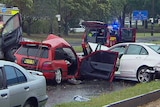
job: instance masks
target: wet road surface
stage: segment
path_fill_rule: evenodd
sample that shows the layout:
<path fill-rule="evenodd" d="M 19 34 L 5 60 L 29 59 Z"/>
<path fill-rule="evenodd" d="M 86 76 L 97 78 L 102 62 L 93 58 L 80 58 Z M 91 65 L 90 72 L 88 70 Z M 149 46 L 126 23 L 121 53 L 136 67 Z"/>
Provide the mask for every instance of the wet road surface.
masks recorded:
<path fill-rule="evenodd" d="M 83 81 L 83 83 L 78 85 L 74 85 L 70 84 L 67 82 L 63 82 L 62 84 L 56 85 L 48 84 L 47 89 L 47 93 L 49 97 L 49 98 L 45 107 L 52 107 L 57 104 L 74 101 L 74 96 L 78 95 L 82 96 L 86 98 L 90 98 L 96 96 L 98 96 L 104 93 L 108 93 L 119 90 L 129 87 L 133 86 L 137 83 L 136 82 L 130 81 L 119 80 L 115 80 L 111 83 L 105 80 L 99 80 L 96 79 L 92 80 L 87 80 Z"/>

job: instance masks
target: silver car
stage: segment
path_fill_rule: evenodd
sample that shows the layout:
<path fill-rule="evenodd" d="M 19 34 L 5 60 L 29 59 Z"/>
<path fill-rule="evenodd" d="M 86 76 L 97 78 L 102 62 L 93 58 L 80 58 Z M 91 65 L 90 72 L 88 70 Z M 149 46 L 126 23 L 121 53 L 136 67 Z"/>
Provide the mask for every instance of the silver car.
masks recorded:
<path fill-rule="evenodd" d="M 37 71 L 27 70 L 17 64 L 13 62 L 6 61 L 0 60 L 0 106 L 3 107 L 40 107 L 44 106 L 47 101 L 48 97 L 46 93 L 46 82 L 45 78 L 42 73 L 41 73 Z"/>

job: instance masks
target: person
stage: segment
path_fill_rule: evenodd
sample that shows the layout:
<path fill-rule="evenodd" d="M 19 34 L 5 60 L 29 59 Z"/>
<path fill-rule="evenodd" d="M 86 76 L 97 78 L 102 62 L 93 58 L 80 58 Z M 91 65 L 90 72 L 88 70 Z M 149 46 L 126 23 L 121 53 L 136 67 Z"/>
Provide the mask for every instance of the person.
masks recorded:
<path fill-rule="evenodd" d="M 0 32 L 2 30 L 4 23 L 1 15 L 0 17 Z"/>
<path fill-rule="evenodd" d="M 92 37 L 93 35 L 94 34 L 90 31 L 88 34 L 89 37 Z"/>

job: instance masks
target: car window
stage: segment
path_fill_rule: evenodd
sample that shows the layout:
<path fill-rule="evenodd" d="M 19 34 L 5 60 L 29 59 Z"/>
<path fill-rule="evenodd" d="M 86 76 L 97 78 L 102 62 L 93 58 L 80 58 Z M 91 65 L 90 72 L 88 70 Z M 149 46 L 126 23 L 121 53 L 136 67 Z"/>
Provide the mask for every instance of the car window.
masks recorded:
<path fill-rule="evenodd" d="M 49 51 L 48 47 L 44 47 L 34 46 L 29 46 L 25 45 L 23 46 L 19 49 L 17 53 L 22 55 L 31 56 L 43 58 L 48 58 Z"/>
<path fill-rule="evenodd" d="M 148 55 L 148 51 L 144 48 L 142 47 L 140 54 L 141 55 Z"/>
<path fill-rule="evenodd" d="M 20 83 L 27 82 L 27 80 L 23 73 L 19 70 L 20 69 L 15 68 L 15 71 L 17 75 L 18 83 Z"/>
<path fill-rule="evenodd" d="M 65 50 L 64 52 L 63 48 L 57 48 L 55 51 L 55 60 L 64 60 L 65 58 L 64 53 L 65 55 Z"/>
<path fill-rule="evenodd" d="M 23 73 L 21 71 L 14 67 L 10 66 L 4 66 L 5 71 L 6 75 L 7 83 L 8 86 L 21 83 L 26 82 L 27 82 L 27 80 Z"/>
<path fill-rule="evenodd" d="M 148 47 L 149 47 L 158 53 L 160 53 L 160 45 L 148 45 Z"/>
<path fill-rule="evenodd" d="M 62 49 L 66 52 L 67 56 L 68 56 L 73 59 L 75 59 L 76 58 L 74 52 L 69 48 L 64 48 Z"/>
<path fill-rule="evenodd" d="M 6 35 L 18 28 L 20 25 L 19 16 L 17 15 L 14 17 L 9 21 L 8 22 L 5 26 L 3 31 L 2 34 Z"/>
<path fill-rule="evenodd" d="M 118 52 L 120 54 L 124 54 L 126 49 L 126 45 L 121 45 L 123 46 L 114 47 L 116 48 L 111 49 L 111 51 Z"/>
<path fill-rule="evenodd" d="M 4 88 L 3 87 L 3 83 L 4 79 L 1 67 L 0 69 L 0 89 Z"/>
<path fill-rule="evenodd" d="M 90 28 L 92 29 L 88 29 L 87 32 L 87 36 L 90 37 L 102 36 L 106 36 L 106 30 L 103 28 Z"/>
<path fill-rule="evenodd" d="M 128 49 L 127 50 L 126 54 L 137 55 L 145 55 L 149 53 L 145 50 L 147 49 L 144 49 L 142 46 L 138 45 L 129 45 Z"/>
<path fill-rule="evenodd" d="M 55 52 L 55 59 L 58 60 L 63 60 L 67 58 L 68 57 L 72 58 L 73 59 L 77 58 L 76 57 L 73 51 L 69 48 L 57 48 Z"/>

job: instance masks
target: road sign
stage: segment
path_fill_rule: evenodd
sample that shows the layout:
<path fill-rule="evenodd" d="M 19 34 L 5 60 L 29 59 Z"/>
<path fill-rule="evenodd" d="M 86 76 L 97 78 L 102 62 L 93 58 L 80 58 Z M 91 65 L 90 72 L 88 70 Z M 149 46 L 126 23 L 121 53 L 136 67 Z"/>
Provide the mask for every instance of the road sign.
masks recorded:
<path fill-rule="evenodd" d="M 144 10 L 144 11 L 135 10 L 137 11 L 133 11 L 133 19 L 136 20 L 147 20 L 148 18 L 148 11 Z"/>
<path fill-rule="evenodd" d="M 4 14 L 7 10 L 4 6 L 1 10 Z"/>

